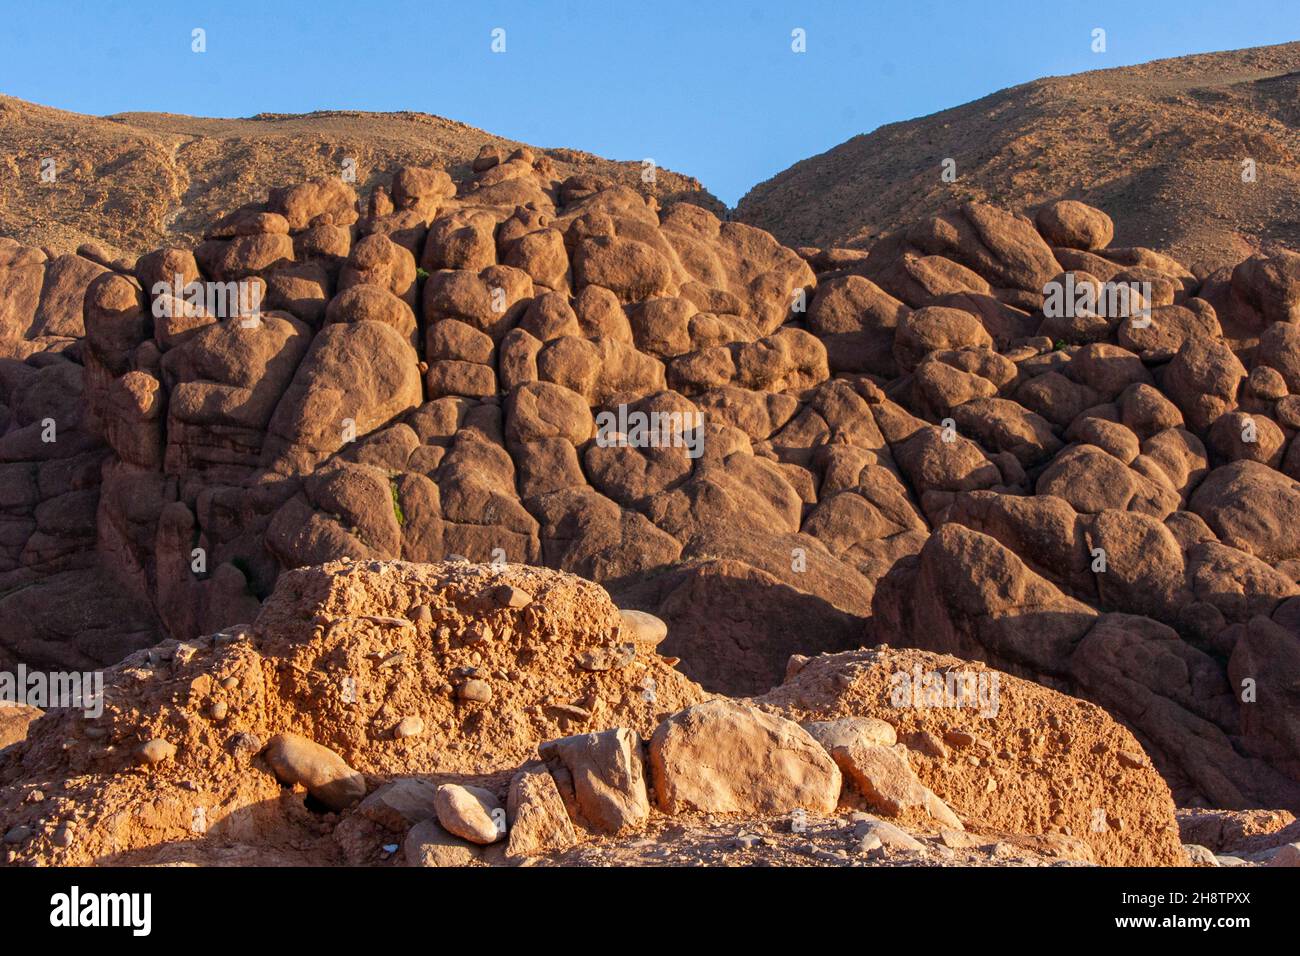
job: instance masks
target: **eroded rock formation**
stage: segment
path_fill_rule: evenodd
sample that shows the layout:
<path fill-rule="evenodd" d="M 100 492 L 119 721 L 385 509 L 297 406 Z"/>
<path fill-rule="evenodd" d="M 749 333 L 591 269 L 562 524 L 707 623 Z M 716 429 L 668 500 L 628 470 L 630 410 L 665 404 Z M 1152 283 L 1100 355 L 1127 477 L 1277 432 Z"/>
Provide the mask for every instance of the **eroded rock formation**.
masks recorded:
<path fill-rule="evenodd" d="M 1 662 L 79 666 L 111 663 L 165 635 L 184 641 L 254 619 L 286 570 L 338 559 L 503 562 L 567 570 L 605 585 L 621 607 L 649 610 L 668 624 L 661 648 L 708 691 L 758 695 L 781 682 L 788 657 L 883 643 L 948 652 L 1097 702 L 1132 729 L 1184 804 L 1300 807 L 1300 535 L 1300 336 L 1300 255 L 1256 256 L 1200 279 L 1169 257 L 1144 248 L 1109 248 L 1110 219 L 1078 203 L 1045 206 L 1036 220 L 975 202 L 913 224 L 862 252 L 784 248 L 762 231 L 684 203 L 663 208 L 630 188 L 579 175 L 560 180 L 545 157 L 486 149 L 461 183 L 437 169 L 405 168 L 360 199 L 345 182 L 319 181 L 280 189 L 214 223 L 198 247 L 155 250 L 134 263 L 59 255 L 0 240 L 0 470 Z M 215 306 L 175 297 L 190 282 L 243 290 Z M 1061 309 L 1054 289 L 1101 292 L 1088 307 Z M 1108 309 L 1106 291 L 1131 284 L 1142 292 Z"/>

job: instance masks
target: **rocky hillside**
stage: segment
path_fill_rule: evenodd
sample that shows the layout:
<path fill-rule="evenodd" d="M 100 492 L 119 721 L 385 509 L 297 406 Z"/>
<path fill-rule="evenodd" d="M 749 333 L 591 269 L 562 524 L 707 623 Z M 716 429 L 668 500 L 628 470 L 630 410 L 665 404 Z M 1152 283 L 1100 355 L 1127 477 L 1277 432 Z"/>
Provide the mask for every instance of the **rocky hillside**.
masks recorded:
<path fill-rule="evenodd" d="M 441 117 L 418 113 L 375 113 L 332 111 L 300 115 L 261 115 L 246 119 L 211 119 L 170 114 L 136 113 L 95 118 L 0 96 L 0 235 L 66 254 L 87 241 L 100 245 L 109 256 L 137 255 L 170 242 L 194 243 L 214 219 L 284 183 L 341 175 L 348 160 L 353 161 L 354 185 L 363 195 L 403 165 L 436 166 L 464 174 L 484 142 L 508 153 L 523 145 Z M 720 212 L 723 207 L 696 180 L 662 169 L 655 171 L 655 183 L 643 183 L 641 161 L 619 163 L 571 149 L 534 150 L 550 159 L 559 178 L 582 173 L 605 176 L 663 199 L 688 199 Z M 52 160 L 55 182 L 45 182 L 41 175 L 43 161 Z"/>
<path fill-rule="evenodd" d="M 667 626 L 658 650 L 707 693 L 766 694 L 816 655 L 880 643 L 944 653 L 1095 702 L 1128 727 L 1183 806 L 1300 807 L 1300 539 L 1292 532 L 1300 517 L 1300 255 L 1255 256 L 1199 279 L 1171 256 L 1114 242 L 1111 218 L 1077 202 L 1050 204 L 1035 221 L 977 202 L 920 219 L 863 252 L 785 249 L 766 233 L 685 202 L 669 206 L 599 176 L 561 176 L 549 156 L 487 145 L 464 175 L 406 166 L 362 197 L 337 177 L 281 187 L 209 224 L 199 244 L 166 246 L 127 262 L 0 243 L 0 465 L 1 469 L 0 664 L 108 665 L 166 635 L 182 642 L 265 619 L 287 571 L 344 559 L 547 566 L 602 584 L 620 608 L 647 612 Z M 1114 289 L 1118 282 L 1141 290 L 1119 308 L 1051 303 L 1044 289 Z M 507 619 L 448 624 L 450 640 L 502 640 L 519 628 Z M 594 674 L 626 663 L 625 650 L 582 648 Z M 250 299 L 192 297 L 241 282 Z M 600 713 L 578 694 L 569 715 Z"/>
<path fill-rule="evenodd" d="M 1280 245 L 1300 249 L 1300 42 L 1283 45 L 1162 60 L 1137 66 L 1036 80 L 930 116 L 890 124 L 803 161 L 752 189 L 737 206 L 736 217 L 770 231 L 789 245 L 843 245 L 866 249 L 879 236 L 965 200 L 984 201 L 1032 214 L 1040 204 L 1064 198 L 1081 199 L 1115 217 L 1118 244 L 1146 246 L 1172 254 L 1198 274 Z M 955 160 L 956 182 L 941 179 L 943 160 Z M 1243 161 L 1254 160 L 1256 181 L 1242 182 Z"/>

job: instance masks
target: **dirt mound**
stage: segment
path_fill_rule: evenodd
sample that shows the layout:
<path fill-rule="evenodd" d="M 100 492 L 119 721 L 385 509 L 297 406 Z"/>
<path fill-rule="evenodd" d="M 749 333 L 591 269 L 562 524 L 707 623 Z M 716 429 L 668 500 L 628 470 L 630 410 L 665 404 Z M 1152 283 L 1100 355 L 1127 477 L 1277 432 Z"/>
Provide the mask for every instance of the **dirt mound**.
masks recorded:
<path fill-rule="evenodd" d="M 1117 217 L 1116 244 L 1146 246 L 1168 252 L 1201 273 L 1278 246 L 1298 248 L 1295 157 L 1300 152 L 1295 105 L 1300 84 L 1300 44 L 1290 44 L 1176 58 L 1135 66 L 1036 80 L 927 117 L 890 124 L 799 163 L 754 188 L 737 204 L 736 217 L 767 230 L 789 245 L 868 247 L 883 235 L 967 199 L 1033 212 L 1039 205 L 1062 198 L 1080 199 Z M 955 180 L 942 179 L 944 161 L 953 160 Z M 1253 181 L 1242 181 L 1245 161 L 1253 161 Z"/>
<path fill-rule="evenodd" d="M 1158 865 L 1183 862 L 1170 793 L 1130 735 L 1096 707 L 980 666 L 919 651 L 868 650 L 793 660 L 791 680 L 754 703 L 707 697 L 655 652 L 645 616 L 621 615 L 600 587 L 565 573 L 529 567 L 346 561 L 284 574 L 254 625 L 139 652 L 106 672 L 102 715 L 58 709 L 33 722 L 24 740 L 0 754 L 0 821 L 8 864 L 193 863 L 236 865 L 290 863 L 445 865 L 600 862 L 706 862 L 741 849 L 749 862 L 1017 865 L 1051 862 Z M 976 695 L 945 700 L 924 696 L 921 674 L 972 673 Z M 917 681 L 917 695 L 899 696 L 899 677 Z"/>
<path fill-rule="evenodd" d="M 489 775 L 522 763 L 547 739 L 621 724 L 648 735 L 664 715 L 703 698 L 701 690 L 667 665 L 623 619 L 601 588 L 571 575 L 521 565 L 343 563 L 285 573 L 255 624 L 139 652 L 106 671 L 103 716 L 55 710 L 30 726 L 27 740 L 3 753 L 3 829 L 30 827 L 39 839 L 29 848 L 65 864 L 85 863 L 211 832 L 218 841 L 292 840 L 277 781 L 268 769 L 264 749 L 278 734 L 296 734 L 326 748 L 373 781 L 401 775 Z M 78 837 L 65 849 L 53 837 L 65 825 Z"/>
<path fill-rule="evenodd" d="M 968 828 L 984 832 L 1051 833 L 1083 840 L 1102 865 L 1179 865 L 1183 859 L 1170 791 L 1132 735 L 1096 706 L 997 671 L 949 656 L 910 650 L 881 648 L 817 656 L 794 664 L 792 678 L 757 700 L 800 722 L 867 717 L 887 722 L 907 748 L 916 775 L 954 810 Z"/>

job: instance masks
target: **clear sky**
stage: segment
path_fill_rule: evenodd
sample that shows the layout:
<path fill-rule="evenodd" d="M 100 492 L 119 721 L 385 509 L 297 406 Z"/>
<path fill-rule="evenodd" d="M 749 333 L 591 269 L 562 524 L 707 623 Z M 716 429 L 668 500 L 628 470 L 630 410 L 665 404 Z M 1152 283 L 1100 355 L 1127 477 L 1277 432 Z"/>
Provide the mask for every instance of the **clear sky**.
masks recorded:
<path fill-rule="evenodd" d="M 645 159 L 695 176 L 727 203 L 794 162 L 883 124 L 934 112 L 1037 77 L 1132 64 L 1163 57 L 1300 40 L 1300 0 L 908 0 L 817 2 L 674 0 L 460 0 L 456 3 L 347 0 L 194 2 L 7 0 L 0 37 L 0 92 L 38 103 L 90 114 L 154 111 L 225 117 L 332 109 L 427 111 L 535 145 L 575 147 L 617 159 Z M 193 29 L 206 30 L 206 53 L 191 52 Z M 1092 30 L 1106 29 L 1106 53 L 1092 52 Z M 806 31 L 806 53 L 792 52 L 792 30 Z M 492 53 L 492 30 L 505 30 L 505 53 Z"/>

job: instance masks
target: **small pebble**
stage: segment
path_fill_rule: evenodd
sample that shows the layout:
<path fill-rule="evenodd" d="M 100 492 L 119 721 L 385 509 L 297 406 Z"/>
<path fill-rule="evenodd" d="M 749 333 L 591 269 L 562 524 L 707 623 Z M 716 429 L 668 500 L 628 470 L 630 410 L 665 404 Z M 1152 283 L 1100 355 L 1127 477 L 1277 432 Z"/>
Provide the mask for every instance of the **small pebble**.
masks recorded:
<path fill-rule="evenodd" d="M 139 761 L 146 764 L 155 765 L 172 758 L 176 752 L 176 747 L 167 740 L 160 738 L 154 738 L 141 745 L 137 751 L 137 757 Z"/>
<path fill-rule="evenodd" d="M 1192 844 L 1185 844 L 1184 848 L 1192 865 L 1197 866 L 1219 867 L 1220 864 L 1214 853 L 1204 846 Z"/>
<path fill-rule="evenodd" d="M 419 736 L 424 733 L 424 721 L 418 716 L 406 716 L 400 720 L 394 730 L 394 734 L 395 738 L 402 739 Z"/>
<path fill-rule="evenodd" d="M 487 789 L 473 786 L 453 784 L 442 784 L 435 790 L 434 805 L 438 821 L 445 830 L 458 837 L 480 845 L 488 845 L 501 839 L 505 834 L 504 812 L 495 794 Z"/>
<path fill-rule="evenodd" d="M 971 746 L 975 741 L 974 736 L 968 732 L 955 729 L 949 729 L 944 733 L 943 740 L 950 745 L 958 747 L 964 747 Z"/>
<path fill-rule="evenodd" d="M 458 695 L 461 700 L 487 703 L 492 699 L 493 692 L 491 686 L 485 681 L 478 679 L 472 679 L 462 683 L 458 689 Z"/>
<path fill-rule="evenodd" d="M 499 607 L 521 608 L 530 604 L 533 599 L 532 595 L 522 589 L 508 585 L 500 585 L 494 591 L 494 598 Z"/>
<path fill-rule="evenodd" d="M 869 853 L 881 848 L 880 838 L 874 834 L 867 834 L 855 845 L 854 849 L 859 853 Z"/>
<path fill-rule="evenodd" d="M 485 642 L 493 640 L 494 635 L 491 626 L 484 622 L 475 622 L 462 634 L 463 640 L 467 643 L 476 643 Z"/>
<path fill-rule="evenodd" d="M 262 741 L 254 733 L 240 732 L 232 736 L 229 743 L 232 754 L 254 754 L 262 749 Z"/>
<path fill-rule="evenodd" d="M 588 720 L 591 716 L 591 712 L 587 709 L 576 705 L 563 703 L 548 704 L 546 709 L 551 711 L 560 716 L 581 720 Z"/>
<path fill-rule="evenodd" d="M 1116 755 L 1119 762 L 1122 766 L 1132 769 L 1139 769 L 1147 766 L 1149 762 L 1145 755 L 1126 751 L 1117 751 Z"/>
<path fill-rule="evenodd" d="M 229 708 L 226 702 L 222 701 L 214 701 L 210 708 L 210 716 L 215 721 L 223 721 L 228 714 Z"/>

